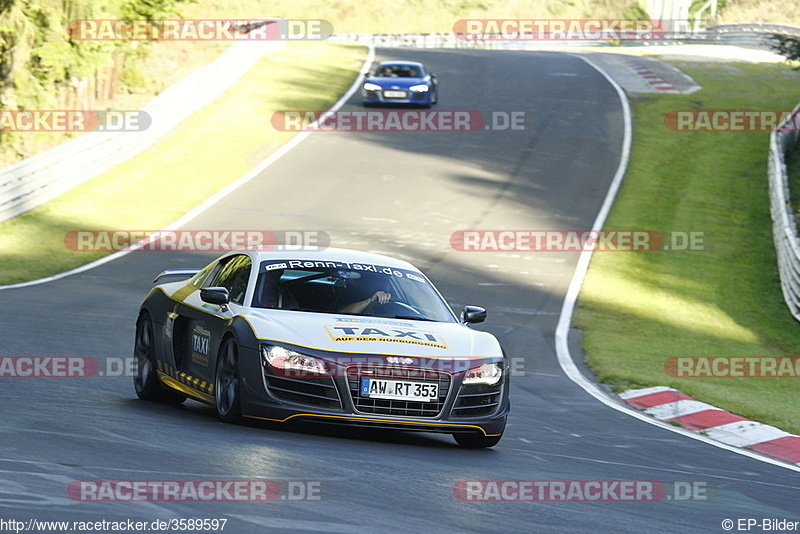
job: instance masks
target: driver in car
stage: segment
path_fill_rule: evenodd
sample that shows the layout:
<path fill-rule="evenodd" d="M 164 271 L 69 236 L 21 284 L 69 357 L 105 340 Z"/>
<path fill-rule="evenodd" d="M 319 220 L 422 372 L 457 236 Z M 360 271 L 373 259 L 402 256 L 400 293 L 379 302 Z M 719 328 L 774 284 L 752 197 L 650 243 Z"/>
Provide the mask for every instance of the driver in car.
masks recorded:
<path fill-rule="evenodd" d="M 365 299 L 356 301 L 345 306 L 338 311 L 342 313 L 363 313 L 369 306 L 375 302 L 381 305 L 388 303 L 392 299 L 392 294 L 379 290 Z"/>

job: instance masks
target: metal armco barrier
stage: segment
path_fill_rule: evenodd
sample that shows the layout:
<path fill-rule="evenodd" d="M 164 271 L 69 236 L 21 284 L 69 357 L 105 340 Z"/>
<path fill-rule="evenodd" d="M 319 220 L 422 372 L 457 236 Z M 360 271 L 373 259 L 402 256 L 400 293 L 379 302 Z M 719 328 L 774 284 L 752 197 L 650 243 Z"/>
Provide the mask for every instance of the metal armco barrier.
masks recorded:
<path fill-rule="evenodd" d="M 458 39 L 453 32 L 440 33 L 410 34 L 340 34 L 332 36 L 330 42 L 352 43 L 370 45 L 377 47 L 404 48 L 505 49 L 540 49 L 544 47 L 565 47 L 607 46 L 608 42 L 604 40 L 531 40 L 467 39 Z M 770 48 L 772 33 L 800 38 L 800 26 L 771 23 L 741 24 L 720 25 L 697 31 L 688 30 L 680 32 L 665 33 L 656 39 L 649 39 L 622 41 L 620 45 L 630 45 L 691 44 L 718 44 L 766 48 Z M 688 29 L 690 21 L 686 21 Z"/>
<path fill-rule="evenodd" d="M 782 289 L 786 303 L 795 319 L 800 320 L 800 244 L 797 227 L 790 203 L 786 158 L 789 153 L 797 149 L 799 133 L 795 127 L 782 132 L 780 127 L 771 133 L 770 142 L 769 167 L 768 166 L 771 212 L 773 223 L 773 235 Z M 800 103 L 792 112 L 800 114 Z M 792 120 L 790 116 L 787 121 Z"/>

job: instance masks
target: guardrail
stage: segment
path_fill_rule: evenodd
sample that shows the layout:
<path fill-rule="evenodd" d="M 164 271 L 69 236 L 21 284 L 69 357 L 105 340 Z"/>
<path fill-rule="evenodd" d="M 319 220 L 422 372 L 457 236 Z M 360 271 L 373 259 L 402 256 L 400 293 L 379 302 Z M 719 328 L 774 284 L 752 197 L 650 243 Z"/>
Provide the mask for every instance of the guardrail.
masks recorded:
<path fill-rule="evenodd" d="M 13 217 L 56 197 L 141 152 L 171 130 L 181 121 L 215 99 L 249 69 L 261 56 L 281 45 L 276 42 L 241 41 L 234 44 L 214 61 L 194 72 L 156 97 L 143 109 L 152 119 L 150 127 L 144 131 L 90 132 L 63 143 L 48 151 L 0 169 L 0 222 Z"/>
<path fill-rule="evenodd" d="M 544 47 L 563 47 L 608 46 L 607 40 L 508 40 L 498 39 L 499 34 L 494 34 L 488 39 L 458 39 L 453 32 L 441 33 L 397 34 L 339 34 L 331 37 L 329 41 L 370 45 L 379 47 L 419 48 L 423 49 L 438 48 L 471 49 L 540 49 Z M 689 30 L 662 34 L 657 39 L 621 41 L 622 45 L 649 45 L 691 43 L 718 44 L 771 48 L 771 34 L 777 34 L 800 37 L 800 26 L 771 23 L 754 23 L 750 24 L 740 24 L 720 25 L 697 31 Z M 685 21 L 688 29 L 690 21 Z"/>
<path fill-rule="evenodd" d="M 559 48 L 568 47 L 607 46 L 607 41 L 567 40 L 541 40 L 537 41 L 529 40 L 505 40 L 493 38 L 481 39 L 458 39 L 453 32 L 441 33 L 395 34 L 338 34 L 331 37 L 328 42 L 370 45 L 376 47 L 433 49 L 437 48 L 456 49 L 520 49 L 539 48 L 549 45 Z"/>
<path fill-rule="evenodd" d="M 768 174 L 769 178 L 771 213 L 773 224 L 773 237 L 776 250 L 781 285 L 785 301 L 795 319 L 800 320 L 800 240 L 790 201 L 786 156 L 792 151 L 797 150 L 799 133 L 795 127 L 781 131 L 781 127 L 793 118 L 790 115 L 783 124 L 771 133 Z M 800 103 L 792 112 L 794 114 L 800 113 Z"/>
<path fill-rule="evenodd" d="M 800 38 L 800 26 L 770 23 L 753 23 L 749 24 L 740 24 L 718 25 L 699 32 L 699 40 L 703 42 L 739 46 L 771 49 L 773 44 L 772 35 L 776 34 Z M 677 41 L 696 42 L 692 36 L 687 35 L 683 37 L 676 37 Z"/>

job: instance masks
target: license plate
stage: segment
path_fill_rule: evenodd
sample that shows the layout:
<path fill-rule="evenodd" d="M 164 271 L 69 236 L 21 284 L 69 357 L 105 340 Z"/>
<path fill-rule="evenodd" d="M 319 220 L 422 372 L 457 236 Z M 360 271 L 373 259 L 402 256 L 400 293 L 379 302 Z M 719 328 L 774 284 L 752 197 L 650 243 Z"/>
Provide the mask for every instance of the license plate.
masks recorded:
<path fill-rule="evenodd" d="M 369 378 L 362 378 L 360 391 L 362 396 L 379 399 L 400 400 L 420 402 L 428 402 L 438 400 L 438 384 L 434 383 L 429 383 Z"/>
<path fill-rule="evenodd" d="M 385 98 L 405 98 L 406 96 L 406 91 L 386 90 L 383 93 L 383 94 Z"/>

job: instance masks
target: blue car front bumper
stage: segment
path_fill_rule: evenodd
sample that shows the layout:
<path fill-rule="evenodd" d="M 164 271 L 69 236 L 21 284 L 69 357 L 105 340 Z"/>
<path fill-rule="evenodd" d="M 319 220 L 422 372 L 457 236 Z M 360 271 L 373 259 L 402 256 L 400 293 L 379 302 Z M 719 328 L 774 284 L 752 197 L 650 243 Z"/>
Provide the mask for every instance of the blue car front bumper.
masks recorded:
<path fill-rule="evenodd" d="M 428 105 L 432 105 L 432 95 L 433 91 L 422 92 L 402 91 L 403 97 L 395 96 L 387 97 L 384 90 L 368 91 L 363 89 L 362 94 L 364 104 L 407 104 Z"/>

